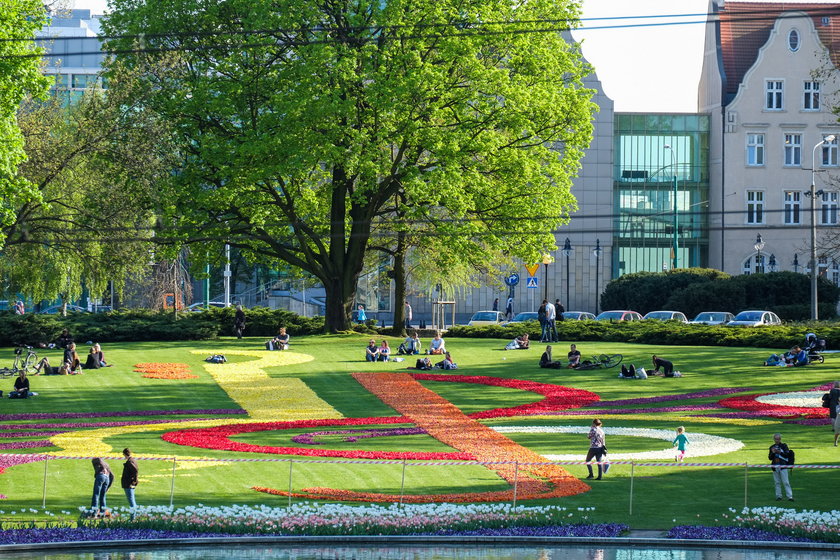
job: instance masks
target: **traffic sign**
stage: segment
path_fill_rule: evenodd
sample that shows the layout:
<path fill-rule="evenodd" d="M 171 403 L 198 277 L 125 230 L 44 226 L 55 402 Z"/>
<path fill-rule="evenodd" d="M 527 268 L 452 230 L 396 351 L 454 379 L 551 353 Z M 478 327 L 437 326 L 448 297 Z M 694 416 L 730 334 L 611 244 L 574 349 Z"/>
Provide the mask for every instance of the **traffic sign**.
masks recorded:
<path fill-rule="evenodd" d="M 516 286 L 519 282 L 519 277 L 517 273 L 511 273 L 509 276 L 504 279 L 506 285 L 511 286 Z"/>
<path fill-rule="evenodd" d="M 529 274 L 529 276 L 535 276 L 535 275 L 538 270 L 540 265 L 538 264 L 534 264 L 530 265 L 525 265 L 525 267 Z"/>
<path fill-rule="evenodd" d="M 536 277 L 532 276 L 532 277 L 527 278 L 526 284 L 527 288 L 538 288 L 538 277 Z"/>

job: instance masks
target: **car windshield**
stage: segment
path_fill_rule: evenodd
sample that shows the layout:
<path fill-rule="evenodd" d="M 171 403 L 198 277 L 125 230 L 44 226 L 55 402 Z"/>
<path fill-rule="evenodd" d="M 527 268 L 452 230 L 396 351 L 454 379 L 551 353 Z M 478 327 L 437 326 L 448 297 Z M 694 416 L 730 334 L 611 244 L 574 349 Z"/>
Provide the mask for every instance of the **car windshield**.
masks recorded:
<path fill-rule="evenodd" d="M 620 319 L 624 313 L 620 311 L 616 311 L 614 312 L 604 312 L 598 315 L 598 319 L 603 320 L 616 319 Z"/>
<path fill-rule="evenodd" d="M 762 317 L 762 312 L 751 312 L 742 312 L 738 314 L 735 318 L 736 321 L 761 321 Z"/>
<path fill-rule="evenodd" d="M 471 320 L 474 321 L 495 321 L 497 318 L 497 314 L 494 312 L 481 312 L 474 314 Z"/>
<path fill-rule="evenodd" d="M 536 312 L 521 312 L 514 317 L 513 321 L 521 321 L 534 320 L 538 317 Z"/>
<path fill-rule="evenodd" d="M 695 319 L 695 321 L 722 321 L 726 320 L 726 313 L 713 313 L 702 313 L 698 315 Z"/>
<path fill-rule="evenodd" d="M 646 319 L 654 319 L 667 320 L 672 318 L 672 312 L 651 312 L 646 315 Z"/>

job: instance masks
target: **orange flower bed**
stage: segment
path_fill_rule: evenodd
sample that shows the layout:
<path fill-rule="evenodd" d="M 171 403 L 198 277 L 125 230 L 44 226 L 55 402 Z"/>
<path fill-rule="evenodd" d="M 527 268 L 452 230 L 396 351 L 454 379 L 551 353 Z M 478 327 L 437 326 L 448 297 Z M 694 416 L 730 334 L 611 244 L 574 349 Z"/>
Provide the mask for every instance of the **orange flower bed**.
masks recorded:
<path fill-rule="evenodd" d="M 475 456 L 479 462 L 503 462 L 499 464 L 485 465 L 510 484 L 516 482 L 518 499 L 527 500 L 561 497 L 579 494 L 591 489 L 588 485 L 573 476 L 560 466 L 548 464 L 542 456 L 518 444 L 501 434 L 468 417 L 450 402 L 422 385 L 407 373 L 377 372 L 353 374 L 354 378 L 372 393 L 401 414 L 407 417 L 433 437 L 460 451 L 467 452 Z M 396 495 L 323 488 L 307 488 L 293 496 L 320 499 L 352 501 L 399 501 L 400 497 Z M 402 500 L 409 503 L 440 502 L 508 501 L 513 499 L 513 489 L 496 492 L 404 496 Z M 288 492 L 255 486 L 257 491 L 288 496 Z M 542 463 L 533 466 L 526 463 Z"/>
<path fill-rule="evenodd" d="M 143 373 L 142 377 L 146 378 L 161 379 L 191 379 L 198 378 L 198 376 L 190 373 L 190 369 L 188 364 L 180 363 L 140 363 L 135 365 L 134 372 Z"/>

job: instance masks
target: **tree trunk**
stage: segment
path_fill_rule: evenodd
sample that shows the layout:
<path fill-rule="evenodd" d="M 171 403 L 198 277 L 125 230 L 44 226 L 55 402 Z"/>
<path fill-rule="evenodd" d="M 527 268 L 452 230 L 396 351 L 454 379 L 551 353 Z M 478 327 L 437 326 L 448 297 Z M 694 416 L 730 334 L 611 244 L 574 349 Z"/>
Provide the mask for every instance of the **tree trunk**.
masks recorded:
<path fill-rule="evenodd" d="M 324 284 L 326 295 L 325 326 L 325 332 L 334 333 L 342 331 L 346 331 L 350 329 L 351 314 L 355 296 L 355 291 L 356 281 L 358 276 L 354 275 L 351 283 L 346 282 L 342 277 L 335 278 L 329 283 Z M 352 287 L 348 290 L 348 284 Z"/>
<path fill-rule="evenodd" d="M 405 261 L 407 245 L 405 232 L 400 230 L 397 234 L 397 247 L 394 256 L 394 261 L 393 272 L 395 296 L 394 297 L 394 320 L 393 331 L 395 336 L 406 336 L 405 325 L 406 317 L 405 312 L 406 290 L 406 274 Z"/>

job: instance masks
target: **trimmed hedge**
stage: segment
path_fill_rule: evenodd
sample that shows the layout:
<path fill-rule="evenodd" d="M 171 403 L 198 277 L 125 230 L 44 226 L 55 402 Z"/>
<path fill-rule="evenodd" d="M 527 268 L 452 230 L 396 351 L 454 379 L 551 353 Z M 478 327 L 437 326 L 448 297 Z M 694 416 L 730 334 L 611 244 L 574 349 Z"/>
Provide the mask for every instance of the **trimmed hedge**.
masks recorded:
<path fill-rule="evenodd" d="M 812 332 L 825 339 L 828 348 L 837 348 L 840 344 L 840 323 L 790 323 L 775 327 L 739 327 L 692 325 L 674 321 L 611 322 L 601 321 L 563 321 L 556 324 L 561 341 L 607 341 L 659 345 L 756 347 L 787 349 L 796 344 L 802 344 L 807 333 Z M 535 320 L 506 327 L 493 325 L 480 327 L 456 326 L 446 331 L 446 337 L 493 338 L 508 340 L 527 332 L 535 345 L 540 343 L 540 326 Z"/>

